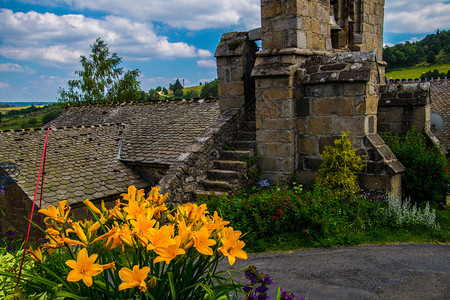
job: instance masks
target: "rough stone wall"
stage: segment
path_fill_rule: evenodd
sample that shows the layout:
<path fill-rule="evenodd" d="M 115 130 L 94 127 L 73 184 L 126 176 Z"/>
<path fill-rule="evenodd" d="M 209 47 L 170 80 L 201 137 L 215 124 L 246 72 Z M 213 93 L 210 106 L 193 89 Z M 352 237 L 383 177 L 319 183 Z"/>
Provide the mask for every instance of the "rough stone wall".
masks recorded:
<path fill-rule="evenodd" d="M 245 105 L 245 95 L 246 83 L 244 77 L 248 79 L 254 64 L 257 47 L 254 41 L 250 41 L 247 32 L 231 32 L 223 35 L 219 45 L 215 53 L 217 59 L 218 89 L 220 99 L 219 106 L 221 112 L 225 111 L 230 108 L 243 108 Z"/>
<path fill-rule="evenodd" d="M 169 193 L 169 201 L 176 204 L 194 201 L 193 193 L 198 187 L 199 182 L 206 177 L 207 170 L 212 168 L 214 161 L 219 158 L 224 145 L 230 142 L 236 135 L 240 121 L 240 109 L 232 108 L 222 113 L 220 117 L 208 128 L 199 136 L 196 138 L 194 143 L 187 147 L 174 164 L 172 164 L 166 174 L 157 185 L 161 187 L 160 193 Z"/>
<path fill-rule="evenodd" d="M 11 184 L 7 186 L 4 195 L 0 194 L 0 233 L 4 233 L 11 226 L 16 229 L 21 237 L 26 236 L 28 225 L 28 220 L 30 217 L 32 206 L 32 199 L 30 200 L 26 194 L 15 184 Z M 33 219 L 36 223 L 38 213 L 37 212 L 39 207 L 35 206 Z M 31 233 L 34 237 L 36 233 L 33 225 Z"/>
<path fill-rule="evenodd" d="M 405 133 L 414 126 L 418 131 L 425 132 L 430 130 L 430 99 L 429 95 L 430 83 L 418 83 L 420 84 L 396 85 L 392 84 L 381 87 L 380 91 L 381 95 L 378 107 L 378 129 L 380 132 L 385 131 L 390 132 Z"/>
<path fill-rule="evenodd" d="M 329 9 L 330 5 L 329 0 L 261 0 L 261 7 L 262 31 L 262 48 L 267 50 L 274 49 L 298 48 L 318 50 L 331 50 L 331 44 L 329 26 L 330 13 Z"/>
<path fill-rule="evenodd" d="M 450 152 L 450 86 L 447 78 L 432 78 L 430 79 L 416 79 L 394 80 L 389 80 L 389 84 L 395 86 L 402 85 L 421 84 L 428 83 L 430 86 L 430 112 L 439 114 L 443 118 L 444 124 L 443 128 L 438 132 L 434 132 L 432 127 L 431 130 L 438 139 L 441 145 L 443 145 L 447 152 Z M 399 107 L 391 109 L 396 109 L 399 113 L 404 111 Z M 390 89 L 395 90 L 395 88 L 390 87 Z"/>
<path fill-rule="evenodd" d="M 354 52 L 311 57 L 307 60 L 305 76 L 298 78 L 297 87 L 297 115 L 298 143 L 297 147 L 298 173 L 305 178 L 313 178 L 320 166 L 321 160 L 320 155 L 326 146 L 332 145 L 335 139 L 340 137 L 341 133 L 348 131 L 354 147 L 359 150 L 359 154 L 365 156 L 367 165 L 365 172 L 361 177 L 361 185 L 366 188 L 387 189 L 396 194 L 400 193 L 400 181 L 397 175 L 403 171 L 403 167 L 398 161 L 377 133 L 377 112 L 379 84 L 382 80 L 375 52 L 370 51 L 366 52 Z"/>

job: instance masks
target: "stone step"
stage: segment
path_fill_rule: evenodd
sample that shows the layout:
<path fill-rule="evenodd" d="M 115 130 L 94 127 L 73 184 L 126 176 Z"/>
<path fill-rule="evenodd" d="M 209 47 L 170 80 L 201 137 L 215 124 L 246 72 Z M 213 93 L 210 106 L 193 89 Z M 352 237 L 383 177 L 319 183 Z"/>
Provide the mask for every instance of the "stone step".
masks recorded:
<path fill-rule="evenodd" d="M 253 157 L 254 157 L 254 151 L 250 150 L 231 150 L 227 151 L 223 151 L 222 155 L 222 159 L 229 160 L 241 160 L 241 161 L 249 159 Z"/>
<path fill-rule="evenodd" d="M 240 141 L 236 140 L 232 142 L 231 145 L 232 148 L 238 150 L 247 150 L 251 149 L 254 150 L 256 142 L 254 141 Z"/>
<path fill-rule="evenodd" d="M 208 191 L 221 191 L 223 192 L 230 191 L 233 189 L 233 185 L 229 182 L 227 181 L 223 181 L 215 180 L 203 179 L 205 180 L 201 180 L 200 182 L 203 188 Z"/>
<path fill-rule="evenodd" d="M 200 197 L 214 196 L 217 197 L 224 197 L 228 196 L 228 192 L 218 191 L 212 191 L 196 190 L 195 192 L 194 190 L 195 199 L 197 199 Z"/>
<path fill-rule="evenodd" d="M 232 170 L 241 172 L 245 172 L 247 169 L 247 162 L 242 161 L 224 160 L 218 160 L 214 161 L 214 168 L 218 169 L 227 170 Z"/>
<path fill-rule="evenodd" d="M 256 132 L 248 131 L 239 131 L 237 135 L 236 140 L 245 141 L 255 141 L 256 139 Z"/>
<path fill-rule="evenodd" d="M 215 180 L 230 181 L 237 180 L 241 177 L 239 172 L 232 170 L 226 170 L 215 169 L 211 170 L 208 170 L 208 179 Z"/>

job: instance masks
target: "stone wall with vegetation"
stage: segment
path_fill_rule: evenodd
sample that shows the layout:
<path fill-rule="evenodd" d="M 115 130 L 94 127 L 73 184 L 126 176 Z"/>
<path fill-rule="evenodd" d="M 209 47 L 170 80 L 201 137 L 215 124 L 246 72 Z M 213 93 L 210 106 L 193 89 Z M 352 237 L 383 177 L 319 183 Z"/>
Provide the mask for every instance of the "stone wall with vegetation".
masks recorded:
<path fill-rule="evenodd" d="M 232 108 L 222 113 L 214 123 L 195 139 L 194 143 L 188 146 L 178 158 L 176 162 L 171 165 L 164 177 L 160 180 L 158 184 L 161 188 L 160 193 L 169 193 L 169 202 L 176 204 L 194 201 L 193 192 L 198 189 L 199 182 L 206 177 L 207 170 L 211 169 L 215 160 L 219 158 L 222 150 L 224 146 L 232 141 L 236 135 L 240 121 L 241 110 L 237 108 Z"/>

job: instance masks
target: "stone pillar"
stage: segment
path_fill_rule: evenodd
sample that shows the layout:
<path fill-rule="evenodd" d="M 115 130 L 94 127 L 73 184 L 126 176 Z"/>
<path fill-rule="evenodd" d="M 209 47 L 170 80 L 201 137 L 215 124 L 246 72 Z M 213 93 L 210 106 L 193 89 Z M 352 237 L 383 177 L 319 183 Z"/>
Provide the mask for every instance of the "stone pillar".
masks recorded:
<path fill-rule="evenodd" d="M 223 35 L 215 53 L 217 60 L 218 89 L 219 91 L 219 105 L 221 112 L 231 108 L 243 108 L 245 104 L 245 85 L 244 80 L 246 73 L 250 73 L 254 63 L 257 47 L 254 41 L 250 41 L 247 32 L 231 32 Z"/>
<path fill-rule="evenodd" d="M 256 61 L 252 74 L 256 82 L 256 149 L 258 158 L 258 162 L 262 177 L 267 177 L 280 182 L 287 182 L 294 173 L 295 169 L 296 128 L 295 119 L 295 103 L 294 99 L 295 79 L 296 72 L 303 58 L 294 54 L 278 55 L 273 55 L 260 53 Z"/>
<path fill-rule="evenodd" d="M 330 13 L 330 7 L 329 0 L 261 0 L 261 7 L 262 31 L 262 48 L 266 50 L 277 50 L 289 48 L 299 48 L 317 50 L 331 50 L 331 44 L 329 27 Z"/>

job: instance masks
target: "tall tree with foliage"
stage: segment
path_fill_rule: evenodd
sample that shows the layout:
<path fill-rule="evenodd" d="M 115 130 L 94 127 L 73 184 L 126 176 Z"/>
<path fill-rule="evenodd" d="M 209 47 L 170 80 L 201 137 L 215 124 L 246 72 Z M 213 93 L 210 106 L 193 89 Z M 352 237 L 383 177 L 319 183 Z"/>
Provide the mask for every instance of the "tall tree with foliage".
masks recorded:
<path fill-rule="evenodd" d="M 201 90 L 200 96 L 201 98 L 218 97 L 218 80 L 216 79 L 212 81 L 205 84 Z"/>
<path fill-rule="evenodd" d="M 106 43 L 102 40 L 99 37 L 91 47 L 92 52 L 88 58 L 82 55 L 80 61 L 83 69 L 74 73 L 79 76 L 79 79 L 68 81 L 68 91 L 60 87 L 59 92 L 60 96 L 58 102 L 73 105 L 99 103 L 106 103 L 130 101 L 137 101 L 140 97 L 140 82 L 136 80 L 140 73 L 137 69 L 128 71 L 124 74 L 123 67 L 118 67 L 123 59 L 115 53 L 110 54 Z"/>

